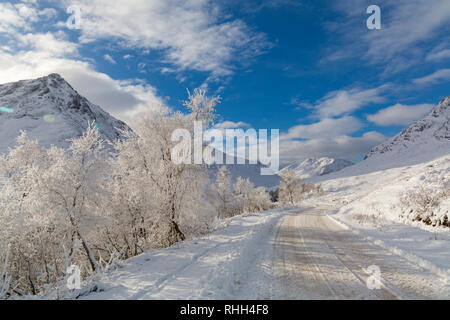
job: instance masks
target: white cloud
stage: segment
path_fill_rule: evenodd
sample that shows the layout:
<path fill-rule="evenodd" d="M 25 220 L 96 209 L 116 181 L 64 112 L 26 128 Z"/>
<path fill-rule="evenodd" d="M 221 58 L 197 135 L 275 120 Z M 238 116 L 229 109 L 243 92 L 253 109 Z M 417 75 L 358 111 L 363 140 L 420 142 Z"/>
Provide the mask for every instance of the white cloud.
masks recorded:
<path fill-rule="evenodd" d="M 27 1 L 22 1 L 25 3 L 18 3 L 14 5 L 8 2 L 0 3 L 0 32 L 9 33 L 28 31 L 30 32 L 32 24 L 39 22 L 43 18 L 47 20 L 56 15 L 56 10 L 49 8 L 42 10 L 37 9 L 34 5 L 37 2 Z"/>
<path fill-rule="evenodd" d="M 219 129 L 227 129 L 244 128 L 248 128 L 251 126 L 247 123 L 245 123 L 241 121 L 237 122 L 229 121 L 225 121 L 215 125 L 214 128 Z"/>
<path fill-rule="evenodd" d="M 319 100 L 312 106 L 320 117 L 332 117 L 337 116 L 355 111 L 366 105 L 374 103 L 382 103 L 385 99 L 380 95 L 384 90 L 390 86 L 384 85 L 379 87 L 365 90 L 359 89 L 341 90 L 333 91 L 329 93 L 321 99 Z"/>
<path fill-rule="evenodd" d="M 338 158 L 351 159 L 355 160 L 359 156 L 367 152 L 376 145 L 386 140 L 386 136 L 374 131 L 366 133 L 359 137 L 351 137 L 350 134 L 360 130 L 363 126 L 362 122 L 354 117 L 346 116 L 338 119 L 323 119 L 318 122 L 312 124 L 295 126 L 289 129 L 287 133 L 280 135 L 280 154 L 281 162 L 285 164 L 294 161 L 300 161 L 309 157 L 320 157 L 325 156 Z"/>
<path fill-rule="evenodd" d="M 366 116 L 368 120 L 375 123 L 380 126 L 399 125 L 408 125 L 413 122 L 421 118 L 427 114 L 433 106 L 432 104 L 427 104 L 411 105 L 409 106 L 401 104 L 396 104 L 386 108 L 379 111 L 375 114 Z"/>
<path fill-rule="evenodd" d="M 221 9 L 218 4 L 208 0 L 195 0 L 191 1 L 177 0 L 139 0 L 129 1 L 125 4 L 119 1 L 99 0 L 68 0 L 62 2 L 62 6 L 73 5 L 79 6 L 82 12 L 81 39 L 84 43 L 101 39 L 119 38 L 125 46 L 162 50 L 165 55 L 164 62 L 174 65 L 179 70 L 193 70 L 210 72 L 216 76 L 230 75 L 236 64 L 249 57 L 260 54 L 268 45 L 264 34 L 253 32 L 242 20 L 225 18 L 226 14 Z"/>
<path fill-rule="evenodd" d="M 312 116 L 319 119 L 317 122 L 309 124 L 292 126 L 286 133 L 280 135 L 280 154 L 284 163 L 291 161 L 296 161 L 313 156 L 321 156 L 338 157 L 348 159 L 353 159 L 362 154 L 369 151 L 372 147 L 387 139 L 382 134 L 375 132 L 366 133 L 360 137 L 353 137 L 348 136 L 364 128 L 364 124 L 357 117 L 349 115 L 353 112 L 371 104 L 384 102 L 385 98 L 382 94 L 390 87 L 390 83 L 371 89 L 362 89 L 356 88 L 345 90 L 339 90 L 330 92 L 313 104 L 304 103 L 294 99 L 290 102 L 312 111 Z"/>
<path fill-rule="evenodd" d="M 36 21 L 37 15 L 36 10 L 30 8 L 29 10 L 21 9 L 15 6 L 10 3 L 0 3 L 0 32 L 14 32 L 18 28 L 25 29 L 29 29 L 28 23 Z"/>
<path fill-rule="evenodd" d="M 116 64 L 117 63 L 114 59 L 113 57 L 108 54 L 106 54 L 103 56 L 105 60 L 112 64 Z"/>
<path fill-rule="evenodd" d="M 416 84 L 429 84 L 436 83 L 441 81 L 445 81 L 450 79 L 450 69 L 441 69 L 427 76 L 426 76 L 419 78 L 414 79 L 413 82 Z"/>
<path fill-rule="evenodd" d="M 385 136 L 377 132 L 372 131 L 366 133 L 360 137 L 341 136 L 331 139 L 323 139 L 319 138 L 302 141 L 284 141 L 280 143 L 280 161 L 284 164 L 296 161 L 301 161 L 309 157 L 325 157 L 323 156 L 353 160 L 365 153 L 369 152 L 371 148 L 386 140 Z"/>
<path fill-rule="evenodd" d="M 32 34 L 34 33 L 21 34 L 19 33 L 15 35 L 16 43 L 19 49 L 29 49 L 42 54 L 46 55 L 50 57 L 60 57 L 70 55 L 78 55 L 78 45 L 72 42 L 68 41 L 64 39 L 64 35 L 62 32 L 60 35 L 49 33 Z"/>
<path fill-rule="evenodd" d="M 323 119 L 318 122 L 306 125 L 298 125 L 290 128 L 287 133 L 280 136 L 280 139 L 284 140 L 289 139 L 303 139 L 326 138 L 332 138 L 338 136 L 344 135 L 355 132 L 359 130 L 363 127 L 361 121 L 354 117 L 350 116 L 345 116 L 345 117 L 334 119 L 326 118 L 328 119 Z"/>

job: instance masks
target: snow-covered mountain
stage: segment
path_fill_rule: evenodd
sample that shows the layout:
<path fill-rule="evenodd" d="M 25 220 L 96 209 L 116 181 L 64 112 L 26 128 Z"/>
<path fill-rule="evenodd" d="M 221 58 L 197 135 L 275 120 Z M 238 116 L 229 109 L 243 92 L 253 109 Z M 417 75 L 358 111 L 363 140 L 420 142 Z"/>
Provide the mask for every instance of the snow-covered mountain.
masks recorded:
<path fill-rule="evenodd" d="M 389 162 L 395 161 L 407 164 L 414 164 L 432 160 L 436 158 L 450 153 L 450 96 L 445 98 L 436 106 L 422 119 L 413 123 L 394 137 L 383 143 L 373 148 L 365 157 L 366 160 Z"/>
<path fill-rule="evenodd" d="M 0 85 L 0 153 L 5 153 L 14 143 L 21 130 L 25 130 L 31 138 L 38 139 L 41 144 L 47 146 L 53 145 L 64 147 L 69 145 L 68 139 L 80 136 L 87 127 L 89 122 L 95 121 L 97 127 L 101 133 L 103 139 L 111 141 L 122 138 L 119 129 L 129 129 L 125 123 L 116 119 L 103 110 L 80 95 L 58 74 L 51 74 L 44 77 L 32 80 L 26 80 Z"/>
<path fill-rule="evenodd" d="M 354 164 L 352 162 L 347 160 L 330 158 L 326 157 L 320 158 L 309 158 L 303 161 L 299 164 L 295 163 L 290 164 L 284 167 L 281 171 L 286 170 L 294 170 L 298 178 L 306 179 L 325 175 L 342 170 L 344 168 Z"/>

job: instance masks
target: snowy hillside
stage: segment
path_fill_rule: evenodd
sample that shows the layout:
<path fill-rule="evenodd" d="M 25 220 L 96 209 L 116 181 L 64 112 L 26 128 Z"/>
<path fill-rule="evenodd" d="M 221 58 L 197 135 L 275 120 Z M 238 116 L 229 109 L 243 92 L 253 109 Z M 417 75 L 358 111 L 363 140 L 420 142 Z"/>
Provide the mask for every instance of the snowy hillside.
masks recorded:
<path fill-rule="evenodd" d="M 429 114 L 422 119 L 413 123 L 391 139 L 375 147 L 367 154 L 366 159 L 370 160 L 375 159 L 379 161 L 394 160 L 404 163 L 413 164 L 431 160 L 450 153 L 450 97 L 447 97 L 431 110 Z"/>
<path fill-rule="evenodd" d="M 344 168 L 354 164 L 350 161 L 342 159 L 336 159 L 325 157 L 320 158 L 309 158 L 305 160 L 299 164 L 294 163 L 286 166 L 280 171 L 287 170 L 294 170 L 299 178 L 305 179 L 325 175 L 342 170 Z"/>
<path fill-rule="evenodd" d="M 0 153 L 6 152 L 14 143 L 21 130 L 26 130 L 29 136 L 34 139 L 38 139 L 41 144 L 46 146 L 53 145 L 64 147 L 68 147 L 67 139 L 78 137 L 87 127 L 89 121 L 95 121 L 97 127 L 101 133 L 103 139 L 112 141 L 121 137 L 119 130 L 128 128 L 126 124 L 114 118 L 99 107 L 91 103 L 85 98 L 80 95 L 58 74 L 51 74 L 47 76 L 32 80 L 26 80 L 0 85 L 0 141 Z"/>

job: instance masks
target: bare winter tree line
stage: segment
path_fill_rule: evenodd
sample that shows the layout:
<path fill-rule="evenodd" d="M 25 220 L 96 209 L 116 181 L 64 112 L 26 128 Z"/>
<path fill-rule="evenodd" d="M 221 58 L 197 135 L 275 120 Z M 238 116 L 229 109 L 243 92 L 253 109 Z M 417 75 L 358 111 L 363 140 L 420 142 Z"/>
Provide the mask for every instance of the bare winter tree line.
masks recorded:
<path fill-rule="evenodd" d="M 247 212 L 256 212 L 266 210 L 274 206 L 273 200 L 277 200 L 262 187 L 257 188 L 247 179 L 238 178 L 233 184 L 229 170 L 223 165 L 212 182 L 203 165 L 176 164 L 171 160 L 174 143 L 171 138 L 173 130 L 181 128 L 193 131 L 193 120 L 202 121 L 205 127 L 212 126 L 215 115 L 215 107 L 219 99 L 207 97 L 203 91 L 197 90 L 186 103 L 189 113 L 163 111 L 147 113 L 139 119 L 135 131 L 123 131 L 124 139 L 113 143 L 111 149 L 100 137 L 99 132 L 92 123 L 81 137 L 71 140 L 69 151 L 53 146 L 49 148 L 42 147 L 23 132 L 17 139 L 18 145 L 0 159 L 0 298 L 15 295 L 38 295 L 64 286 L 68 277 L 67 268 L 72 265 L 80 267 L 84 280 L 108 268 L 112 261 L 130 258 L 150 249 L 167 247 L 175 243 L 213 230 L 215 221 Z M 303 194 L 312 190 L 315 186 L 302 183 L 289 172 L 282 174 L 279 197 L 280 204 L 294 204 L 300 200 Z"/>

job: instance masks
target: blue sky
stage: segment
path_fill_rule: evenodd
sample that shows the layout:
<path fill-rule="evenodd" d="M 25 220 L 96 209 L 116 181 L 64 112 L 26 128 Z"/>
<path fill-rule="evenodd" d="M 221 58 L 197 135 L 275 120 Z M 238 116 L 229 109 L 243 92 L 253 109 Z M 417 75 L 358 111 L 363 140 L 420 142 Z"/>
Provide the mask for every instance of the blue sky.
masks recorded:
<path fill-rule="evenodd" d="M 329 156 L 357 160 L 372 147 L 398 132 L 409 123 L 422 117 L 435 104 L 450 93 L 450 1 L 432 0 L 367 1 L 363 0 L 333 1 L 319 0 L 299 1 L 289 0 L 255 1 L 163 0 L 108 1 L 104 0 L 43 1 L 24 0 L 0 2 L 0 83 L 38 77 L 54 72 L 60 73 L 82 94 L 115 116 L 132 124 L 132 119 L 148 108 L 170 108 L 182 111 L 182 102 L 187 96 L 186 90 L 203 87 L 212 95 L 221 95 L 222 101 L 218 108 L 219 121 L 226 121 L 230 127 L 277 128 L 281 133 L 281 153 L 283 161 L 297 161 L 310 156 Z M 381 8 L 381 30 L 368 30 L 366 8 L 373 3 Z M 65 11 L 73 4 L 81 11 L 80 30 L 69 29 L 65 23 L 71 14 Z"/>

